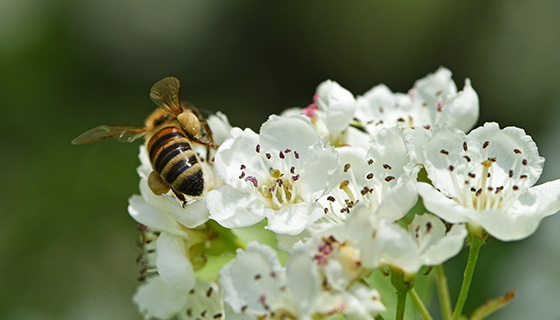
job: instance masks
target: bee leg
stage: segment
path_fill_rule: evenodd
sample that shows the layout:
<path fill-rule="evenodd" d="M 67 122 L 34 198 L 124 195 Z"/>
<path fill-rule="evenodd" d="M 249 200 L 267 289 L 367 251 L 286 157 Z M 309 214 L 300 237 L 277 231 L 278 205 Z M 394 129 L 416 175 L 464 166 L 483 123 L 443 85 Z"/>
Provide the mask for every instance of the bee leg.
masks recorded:
<path fill-rule="evenodd" d="M 200 123 L 204 128 L 205 134 L 210 142 L 213 144 L 213 136 L 207 121 L 208 120 L 204 118 L 198 109 L 193 106 L 191 106 L 191 110 L 197 117 Z M 217 148 L 219 146 L 217 146 L 213 148 Z"/>
<path fill-rule="evenodd" d="M 187 204 L 187 200 L 186 199 L 182 193 L 177 191 L 172 188 L 171 189 L 175 195 L 182 203 L 182 207 L 185 208 Z"/>
<path fill-rule="evenodd" d="M 163 181 L 160 175 L 154 171 L 152 171 L 149 176 L 148 179 L 148 185 L 151 190 L 155 195 L 159 195 L 167 193 L 171 188 L 170 187 L 165 181 Z"/>

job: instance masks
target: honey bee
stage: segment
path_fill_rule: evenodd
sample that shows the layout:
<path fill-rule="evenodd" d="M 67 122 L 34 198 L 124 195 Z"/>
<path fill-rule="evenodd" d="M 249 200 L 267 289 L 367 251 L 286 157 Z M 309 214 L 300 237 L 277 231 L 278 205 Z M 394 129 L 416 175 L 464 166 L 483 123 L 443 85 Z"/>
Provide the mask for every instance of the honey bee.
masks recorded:
<path fill-rule="evenodd" d="M 150 91 L 150 98 L 159 107 L 145 120 L 145 127 L 127 126 L 114 126 L 102 125 L 87 131 L 73 140 L 71 144 L 83 144 L 113 138 L 121 142 L 132 142 L 141 137 L 145 137 L 148 154 L 153 169 L 148 178 L 148 185 L 154 194 L 159 195 L 166 193 L 171 189 L 176 196 L 185 206 L 187 202 L 185 196 L 201 196 L 204 190 L 204 180 L 202 168 L 199 158 L 191 146 L 191 142 L 207 146 L 207 160 L 210 154 L 210 148 L 217 148 L 213 141 L 212 133 L 206 121 L 195 107 L 191 105 L 182 104 L 180 100 L 180 81 L 174 77 L 167 77 L 154 84 Z"/>

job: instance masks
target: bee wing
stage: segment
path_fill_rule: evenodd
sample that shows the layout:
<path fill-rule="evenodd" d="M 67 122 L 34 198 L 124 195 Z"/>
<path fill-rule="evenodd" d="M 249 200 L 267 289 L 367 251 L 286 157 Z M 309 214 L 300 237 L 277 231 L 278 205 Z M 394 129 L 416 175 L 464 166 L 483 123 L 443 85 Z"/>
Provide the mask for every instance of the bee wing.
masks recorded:
<path fill-rule="evenodd" d="M 72 139 L 72 144 L 83 144 L 102 140 L 110 138 L 114 138 L 121 142 L 131 142 L 141 137 L 145 134 L 146 130 L 144 127 L 128 126 L 114 126 L 102 125 L 85 132 L 73 140 Z"/>
<path fill-rule="evenodd" d="M 174 77 L 166 77 L 153 85 L 150 91 L 150 97 L 155 104 L 160 107 L 168 110 L 176 115 L 180 114 L 183 110 L 181 106 L 180 97 L 180 83 L 178 79 Z"/>

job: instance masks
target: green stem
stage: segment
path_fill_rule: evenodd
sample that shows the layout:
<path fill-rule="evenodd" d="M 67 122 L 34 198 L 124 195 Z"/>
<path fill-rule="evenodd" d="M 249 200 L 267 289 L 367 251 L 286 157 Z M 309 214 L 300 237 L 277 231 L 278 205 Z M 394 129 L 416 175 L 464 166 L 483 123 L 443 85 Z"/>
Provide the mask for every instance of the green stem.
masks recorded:
<path fill-rule="evenodd" d="M 478 237 L 471 232 L 470 231 L 468 237 L 470 246 L 468 259 L 460 292 L 454 311 L 452 320 L 459 320 L 461 316 L 463 308 L 467 298 L 469 289 L 472 279 L 473 275 L 479 252 L 481 247 L 485 242 L 484 240 Z"/>
<path fill-rule="evenodd" d="M 403 320 L 404 318 L 407 293 L 406 291 L 397 291 L 397 302 L 396 315 L 395 320 Z"/>
<path fill-rule="evenodd" d="M 440 302 L 442 316 L 444 320 L 451 320 L 452 316 L 452 310 L 451 303 L 448 286 L 447 281 L 447 277 L 446 277 L 443 265 L 439 265 L 435 267 L 436 271 L 436 280 Z"/>
<path fill-rule="evenodd" d="M 433 319 L 421 299 L 413 287 L 409 292 L 409 294 L 411 298 L 417 309 L 424 320 L 433 320 Z"/>

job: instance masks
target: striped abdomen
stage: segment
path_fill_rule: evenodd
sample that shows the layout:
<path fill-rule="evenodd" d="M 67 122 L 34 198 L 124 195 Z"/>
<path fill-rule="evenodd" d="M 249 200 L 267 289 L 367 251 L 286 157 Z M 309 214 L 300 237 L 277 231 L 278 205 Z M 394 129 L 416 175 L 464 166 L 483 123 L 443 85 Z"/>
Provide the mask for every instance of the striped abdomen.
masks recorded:
<path fill-rule="evenodd" d="M 202 168 L 197 157 L 184 133 L 178 128 L 170 126 L 162 128 L 149 139 L 147 147 L 151 163 L 153 168 L 160 176 L 174 191 L 193 196 L 199 196 L 203 193 L 204 185 Z"/>

